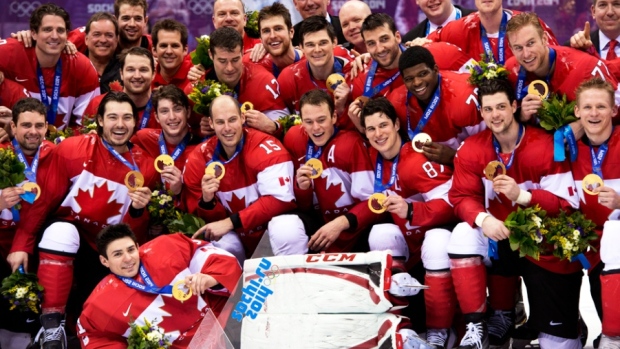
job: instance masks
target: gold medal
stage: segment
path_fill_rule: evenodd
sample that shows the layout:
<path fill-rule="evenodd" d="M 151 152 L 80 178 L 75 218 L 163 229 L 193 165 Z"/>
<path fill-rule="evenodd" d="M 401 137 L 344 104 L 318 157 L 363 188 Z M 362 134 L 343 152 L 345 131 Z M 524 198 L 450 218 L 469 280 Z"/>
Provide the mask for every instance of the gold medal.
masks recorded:
<path fill-rule="evenodd" d="M 341 75 L 337 73 L 336 73 L 329 75 L 326 80 L 326 86 L 329 92 L 333 94 L 334 91 L 340 84 L 345 83 L 345 78 Z"/>
<path fill-rule="evenodd" d="M 307 161 L 306 164 L 312 168 L 312 173 L 310 177 L 312 179 L 314 179 L 319 178 L 323 170 L 323 166 L 321 161 L 318 159 L 312 158 Z"/>
<path fill-rule="evenodd" d="M 162 154 L 157 157 L 154 162 L 154 165 L 157 172 L 162 173 L 164 169 L 165 166 L 172 166 L 174 165 L 174 161 L 172 157 L 171 156 L 166 154 Z"/>
<path fill-rule="evenodd" d="M 124 180 L 126 186 L 130 191 L 134 191 L 139 188 L 143 186 L 144 182 L 144 178 L 142 174 L 140 172 L 136 171 L 130 171 L 126 174 L 125 178 L 125 182 Z"/>
<path fill-rule="evenodd" d="M 255 109 L 252 107 L 254 107 L 252 103 L 248 101 L 247 101 L 243 103 L 240 108 L 243 113 L 245 113 L 250 110 L 251 110 Z"/>
<path fill-rule="evenodd" d="M 34 200 L 36 201 L 40 196 L 41 192 L 41 188 L 40 187 L 37 183 L 31 182 L 27 182 L 21 187 L 23 188 L 25 192 L 29 192 L 34 194 L 36 195 Z"/>
<path fill-rule="evenodd" d="M 54 125 L 50 124 L 48 124 L 48 130 L 50 134 L 57 133 L 57 129 Z"/>
<path fill-rule="evenodd" d="M 370 100 L 368 97 L 364 96 L 358 96 L 360 97 L 356 98 L 356 101 L 360 101 L 360 108 L 363 108 L 366 103 Z"/>
<path fill-rule="evenodd" d="M 548 86 L 546 82 L 542 80 L 534 80 L 529 84 L 528 89 L 528 94 L 532 94 L 537 95 L 541 97 L 541 99 L 546 99 L 549 94 L 549 90 Z"/>
<path fill-rule="evenodd" d="M 418 133 L 413 139 L 411 142 L 413 149 L 417 152 L 423 152 L 423 151 L 422 147 L 426 144 L 433 142 L 431 138 L 428 134 L 424 133 Z"/>
<path fill-rule="evenodd" d="M 370 210 L 374 213 L 379 214 L 385 212 L 387 208 L 383 205 L 384 201 L 388 198 L 382 193 L 373 193 L 368 200 L 368 206 Z"/>
<path fill-rule="evenodd" d="M 495 179 L 496 177 L 500 175 L 504 175 L 506 172 L 506 168 L 505 166 L 502 162 L 495 160 L 488 163 L 484 170 L 484 173 L 487 179 L 491 181 Z"/>
<path fill-rule="evenodd" d="M 213 175 L 216 179 L 220 180 L 224 177 L 225 173 L 225 169 L 224 165 L 220 162 L 216 161 L 209 163 L 205 170 L 205 174 L 209 174 Z"/>
<path fill-rule="evenodd" d="M 178 281 L 174 283 L 172 290 L 172 294 L 174 298 L 182 302 L 187 300 L 192 296 L 192 292 L 190 288 L 186 285 L 184 280 L 178 280 Z"/>
<path fill-rule="evenodd" d="M 598 193 L 595 193 L 594 190 L 603 186 L 604 184 L 603 179 L 599 176 L 595 174 L 589 174 L 584 177 L 584 178 L 582 182 L 582 187 L 584 192 L 591 195 L 598 195 Z"/>

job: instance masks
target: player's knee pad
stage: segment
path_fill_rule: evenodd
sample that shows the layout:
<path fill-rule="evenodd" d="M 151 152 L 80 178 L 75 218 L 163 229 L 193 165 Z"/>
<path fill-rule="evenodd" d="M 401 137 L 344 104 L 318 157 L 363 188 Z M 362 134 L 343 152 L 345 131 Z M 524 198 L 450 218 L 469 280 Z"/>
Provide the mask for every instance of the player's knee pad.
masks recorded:
<path fill-rule="evenodd" d="M 581 338 L 571 339 L 554 336 L 548 333 L 540 332 L 538 339 L 541 348 L 544 349 L 548 348 L 561 349 L 583 349 L 580 339 Z"/>
<path fill-rule="evenodd" d="M 394 257 L 403 257 L 408 260 L 409 256 L 409 251 L 407 243 L 400 229 L 397 225 L 389 223 L 385 223 L 383 224 L 375 224 L 370 231 L 368 240 L 370 249 L 372 251 L 376 251 L 391 250 Z"/>
<path fill-rule="evenodd" d="M 59 252 L 73 254 L 77 254 L 80 244 L 80 238 L 78 230 L 73 224 L 65 222 L 57 222 L 50 225 L 44 232 L 41 240 L 39 244 L 39 248 L 50 252 Z"/>
<path fill-rule="evenodd" d="M 603 235 L 601 239 L 600 254 L 601 259 L 605 264 L 604 271 L 620 269 L 620 249 L 617 248 L 620 246 L 620 221 L 609 221 L 611 220 L 605 222 L 603 230 Z"/>
<path fill-rule="evenodd" d="M 287 255 L 306 254 L 308 251 L 308 238 L 302 220 L 296 215 L 281 215 L 272 218 L 268 224 L 268 233 L 271 246 L 274 255 Z"/>
<path fill-rule="evenodd" d="M 238 259 L 239 263 L 243 266 L 245 259 L 245 251 L 243 245 L 239 236 L 236 232 L 231 231 L 221 237 L 218 241 L 212 241 L 213 246 L 220 248 L 230 253 Z"/>
<path fill-rule="evenodd" d="M 450 262 L 447 251 L 447 246 L 450 240 L 451 232 L 445 229 L 431 229 L 425 233 L 424 241 L 422 245 L 421 254 L 422 261 L 425 269 L 430 270 L 442 270 L 449 269 L 450 265 Z"/>
<path fill-rule="evenodd" d="M 479 255 L 486 258 L 488 254 L 488 239 L 484 237 L 480 228 L 474 228 L 464 222 L 457 225 L 452 232 L 447 248 L 447 253 L 451 255 Z"/>

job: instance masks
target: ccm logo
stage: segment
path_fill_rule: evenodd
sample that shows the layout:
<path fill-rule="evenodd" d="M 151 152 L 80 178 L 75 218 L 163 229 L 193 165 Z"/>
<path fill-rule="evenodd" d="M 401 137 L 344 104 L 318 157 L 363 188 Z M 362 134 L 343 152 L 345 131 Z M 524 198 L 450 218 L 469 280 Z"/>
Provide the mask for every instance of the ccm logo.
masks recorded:
<path fill-rule="evenodd" d="M 334 262 L 339 261 L 337 262 L 348 261 L 354 261 L 356 254 L 343 254 L 337 253 L 335 254 L 322 254 L 308 255 L 306 261 L 307 263 L 324 262 Z"/>

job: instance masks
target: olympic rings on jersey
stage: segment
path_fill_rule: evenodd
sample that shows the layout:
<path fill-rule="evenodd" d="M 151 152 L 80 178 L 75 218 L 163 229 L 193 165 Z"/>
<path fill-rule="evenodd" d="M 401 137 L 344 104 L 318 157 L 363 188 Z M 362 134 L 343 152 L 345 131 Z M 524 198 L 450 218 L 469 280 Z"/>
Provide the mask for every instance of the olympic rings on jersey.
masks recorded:
<path fill-rule="evenodd" d="M 14 1 L 10 3 L 9 8 L 10 14 L 14 14 L 18 17 L 30 17 L 32 13 L 35 9 L 42 4 L 38 1 Z"/>
<path fill-rule="evenodd" d="M 270 268 L 271 269 L 264 272 L 265 276 L 265 278 L 263 278 L 263 285 L 268 286 L 272 285 L 270 284 L 275 284 L 275 279 L 281 275 L 280 272 L 279 266 L 275 265 L 274 265 Z"/>
<path fill-rule="evenodd" d="M 198 15 L 208 15 L 213 13 L 213 9 L 212 2 L 214 1 L 206 0 L 189 0 L 187 3 L 187 7 L 193 14 Z"/>

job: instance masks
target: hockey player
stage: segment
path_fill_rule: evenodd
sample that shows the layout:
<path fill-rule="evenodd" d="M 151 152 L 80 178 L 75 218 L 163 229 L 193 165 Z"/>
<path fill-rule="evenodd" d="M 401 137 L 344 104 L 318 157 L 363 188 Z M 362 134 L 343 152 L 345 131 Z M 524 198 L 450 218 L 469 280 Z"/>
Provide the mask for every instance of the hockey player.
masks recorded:
<path fill-rule="evenodd" d="M 188 48 L 188 29 L 184 24 L 172 19 L 163 19 L 154 24 L 152 31 L 153 49 L 153 55 L 157 60 L 157 64 L 154 77 L 152 83 L 152 88 L 156 88 L 164 85 L 173 84 L 183 90 L 192 86 L 187 77 L 188 72 L 192 65 L 191 59 L 187 58 Z"/>

